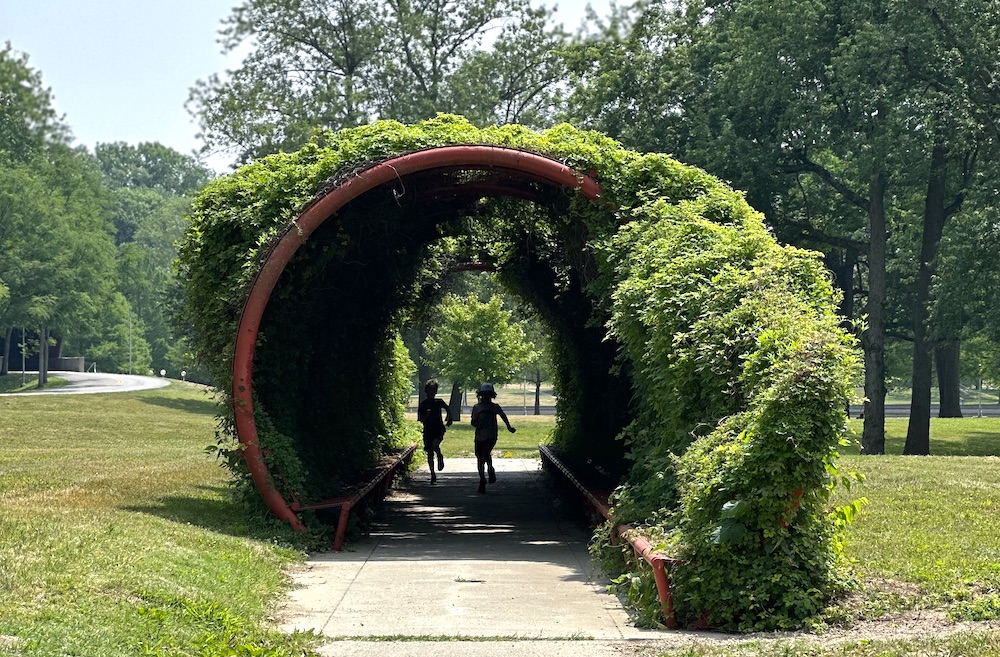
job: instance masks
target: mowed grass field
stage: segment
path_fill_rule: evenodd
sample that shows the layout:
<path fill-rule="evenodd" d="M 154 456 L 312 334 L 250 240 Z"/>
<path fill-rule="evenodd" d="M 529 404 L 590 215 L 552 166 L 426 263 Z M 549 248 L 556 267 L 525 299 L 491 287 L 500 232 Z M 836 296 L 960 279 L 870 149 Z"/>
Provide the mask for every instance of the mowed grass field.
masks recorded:
<path fill-rule="evenodd" d="M 204 449 L 214 442 L 215 402 L 201 387 L 176 382 L 164 389 L 115 395 L 0 397 L 0 655 L 310 655 L 316 639 L 305 635 L 284 636 L 272 631 L 269 618 L 289 585 L 285 569 L 302 558 L 286 528 L 276 524 L 253 524 L 227 494 L 226 473 Z M 863 589 L 830 613 L 830 625 L 890 617 L 899 612 L 923 614 L 946 631 L 954 621 L 1000 618 L 1000 425 L 998 419 L 933 420 L 931 457 L 860 457 L 845 449 L 841 469 L 861 471 L 868 480 L 860 487 L 837 494 L 841 503 L 862 495 L 871 501 L 849 531 L 847 551 Z M 1000 634 L 979 629 L 930 638 L 891 637 L 820 643 L 803 638 L 695 645 L 666 655 L 845 655 L 863 657 L 902 655 L 1000 655 Z M 534 457 L 537 443 L 547 441 L 556 418 L 510 415 L 518 433 L 501 432 L 496 455 Z M 471 456 L 472 430 L 465 416 L 447 431 L 445 456 Z M 889 420 L 889 453 L 900 453 L 906 420 Z"/>
<path fill-rule="evenodd" d="M 213 400 L 198 386 L 176 382 L 166 389 L 124 395 L 0 396 L 0 655 L 62 656 L 207 655 L 301 655 L 309 637 L 285 637 L 266 629 L 268 615 L 288 584 L 284 568 L 302 557 L 298 551 L 283 546 L 280 527 L 270 536 L 264 528 L 248 528 L 245 513 L 227 498 L 226 474 L 204 448 L 214 442 L 215 408 Z"/>

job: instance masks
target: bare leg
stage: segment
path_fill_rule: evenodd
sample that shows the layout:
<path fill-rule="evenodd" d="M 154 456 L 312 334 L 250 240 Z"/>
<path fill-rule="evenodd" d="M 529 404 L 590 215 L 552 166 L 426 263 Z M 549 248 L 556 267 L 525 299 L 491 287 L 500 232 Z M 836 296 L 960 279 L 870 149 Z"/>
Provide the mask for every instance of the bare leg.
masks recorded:
<path fill-rule="evenodd" d="M 431 475 L 431 483 L 436 483 L 436 477 L 434 465 L 434 461 L 435 461 L 433 452 L 427 452 L 427 459 L 429 468 Z"/>
<path fill-rule="evenodd" d="M 477 465 L 480 479 L 478 491 L 481 493 L 486 493 L 486 484 L 485 467 L 486 463 L 485 459 L 481 458 L 477 458 Z"/>
<path fill-rule="evenodd" d="M 491 453 L 487 456 L 486 461 L 488 468 L 488 480 L 490 484 L 495 483 L 497 479 L 495 471 L 493 466 Z"/>
<path fill-rule="evenodd" d="M 439 471 L 444 470 L 444 459 L 443 454 L 440 449 L 439 445 L 436 451 L 437 461 L 437 467 Z"/>

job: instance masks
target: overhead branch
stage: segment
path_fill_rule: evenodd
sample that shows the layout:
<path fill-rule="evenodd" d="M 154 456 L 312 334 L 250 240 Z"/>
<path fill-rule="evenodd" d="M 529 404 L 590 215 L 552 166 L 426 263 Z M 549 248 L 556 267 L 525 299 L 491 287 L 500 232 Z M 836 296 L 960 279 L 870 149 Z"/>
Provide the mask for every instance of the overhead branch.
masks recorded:
<path fill-rule="evenodd" d="M 865 211 L 869 209 L 870 201 L 853 190 L 845 183 L 832 174 L 828 169 L 810 160 L 803 155 L 798 154 L 799 162 L 780 167 L 780 172 L 788 174 L 809 173 L 815 175 L 845 198 L 850 203 Z"/>

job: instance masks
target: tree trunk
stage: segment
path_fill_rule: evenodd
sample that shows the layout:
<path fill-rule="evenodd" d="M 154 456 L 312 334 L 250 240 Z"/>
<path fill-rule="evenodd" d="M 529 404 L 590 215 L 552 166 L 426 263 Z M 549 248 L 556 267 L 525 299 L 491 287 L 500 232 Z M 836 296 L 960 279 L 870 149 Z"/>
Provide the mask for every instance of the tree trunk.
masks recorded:
<path fill-rule="evenodd" d="M 54 356 L 57 359 L 62 357 L 63 338 L 61 334 L 56 336 L 55 335 Z"/>
<path fill-rule="evenodd" d="M 10 348 L 11 342 L 13 335 L 13 327 L 7 327 L 5 334 L 3 351 L 0 355 L 0 376 L 4 376 L 8 374 L 9 370 Z"/>
<path fill-rule="evenodd" d="M 867 327 L 862 336 L 865 370 L 865 382 L 864 421 L 860 454 L 885 454 L 884 420 L 885 416 L 885 344 L 886 256 L 886 224 L 884 204 L 886 182 L 882 171 L 877 171 L 872 174 L 869 187 L 869 215 L 870 237 L 868 260 L 868 295 L 866 309 L 868 317 Z"/>
<path fill-rule="evenodd" d="M 936 143 L 932 149 L 925 205 L 922 241 L 913 312 L 914 330 L 912 390 L 908 428 L 903 453 L 907 455 L 928 455 L 930 451 L 929 439 L 932 374 L 932 346 L 928 338 L 929 304 L 937 248 L 941 238 L 946 217 L 945 202 L 947 167 L 946 157 L 947 151 L 943 144 Z"/>
<path fill-rule="evenodd" d="M 452 421 L 457 422 L 461 420 L 462 400 L 463 391 L 459 382 L 454 382 L 450 396 L 449 405 Z"/>
<path fill-rule="evenodd" d="M 963 418 L 961 407 L 960 380 L 960 340 L 949 340 L 935 345 L 935 361 L 939 391 L 939 418 Z"/>
<path fill-rule="evenodd" d="M 535 378 L 534 413 L 535 416 L 541 415 L 540 406 L 540 390 L 542 381 L 540 369 L 535 369 Z"/>
<path fill-rule="evenodd" d="M 37 384 L 37 388 L 43 388 L 47 383 L 48 337 L 47 327 L 44 323 L 40 328 L 39 333 L 39 344 Z"/>
<path fill-rule="evenodd" d="M 50 348 L 49 350 L 50 333 L 50 329 L 47 324 L 43 326 L 44 340 L 42 346 L 42 350 L 44 354 L 44 362 L 43 383 L 47 385 L 49 378 Z"/>
<path fill-rule="evenodd" d="M 858 252 L 853 249 L 847 248 L 844 252 L 843 258 L 828 259 L 827 264 L 834 276 L 834 284 L 843 294 L 838 310 L 843 320 L 842 325 L 849 331 L 851 327 L 851 323 L 854 318 L 854 270 L 858 261 Z"/>
<path fill-rule="evenodd" d="M 418 383 L 418 401 L 423 402 L 427 397 L 424 387 L 427 381 L 432 377 L 433 371 L 425 362 L 424 358 L 425 354 L 424 341 L 428 333 L 422 328 L 419 331 L 418 361 L 417 365 Z"/>

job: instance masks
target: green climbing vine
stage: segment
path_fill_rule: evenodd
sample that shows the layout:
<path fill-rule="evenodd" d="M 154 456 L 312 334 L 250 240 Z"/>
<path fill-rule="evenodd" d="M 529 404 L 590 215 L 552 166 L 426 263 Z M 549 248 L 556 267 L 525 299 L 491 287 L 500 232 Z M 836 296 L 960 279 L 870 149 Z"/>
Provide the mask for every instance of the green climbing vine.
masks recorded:
<path fill-rule="evenodd" d="M 598 179 L 604 194 L 596 204 L 571 191 L 538 187 L 534 204 L 508 198 L 484 199 L 434 224 L 403 193 L 376 189 L 323 224 L 296 254 L 276 286 L 263 320 L 253 368 L 258 432 L 280 493 L 310 498 L 337 494 L 349 478 L 407 439 L 401 404 L 409 389 L 409 364 L 397 333 L 433 296 L 443 259 L 477 259 L 495 267 L 502 281 L 536 308 L 553 336 L 559 418 L 555 444 L 569 454 L 596 460 L 623 477 L 613 497 L 615 518 L 642 528 L 687 562 L 673 573 L 679 619 L 739 630 L 797 627 L 841 589 L 838 530 L 846 516 L 829 508 L 838 448 L 845 435 L 845 411 L 859 367 L 853 340 L 838 327 L 833 286 L 817 255 L 778 245 L 742 196 L 707 174 L 663 155 L 634 153 L 602 135 L 561 125 L 539 134 L 518 125 L 478 129 L 460 117 L 442 115 L 414 126 L 385 122 L 318 136 L 299 152 L 268 157 L 215 182 L 197 200 L 178 264 L 199 354 L 224 392 L 230 389 L 234 334 L 246 293 L 271 244 L 317 194 L 367 166 L 396 155 L 450 144 L 485 144 L 526 150 L 557 159 Z M 219 441 L 239 487 L 251 490 L 233 435 L 231 411 L 222 410 Z M 636 601 L 649 600 L 648 582 L 632 581 Z"/>

